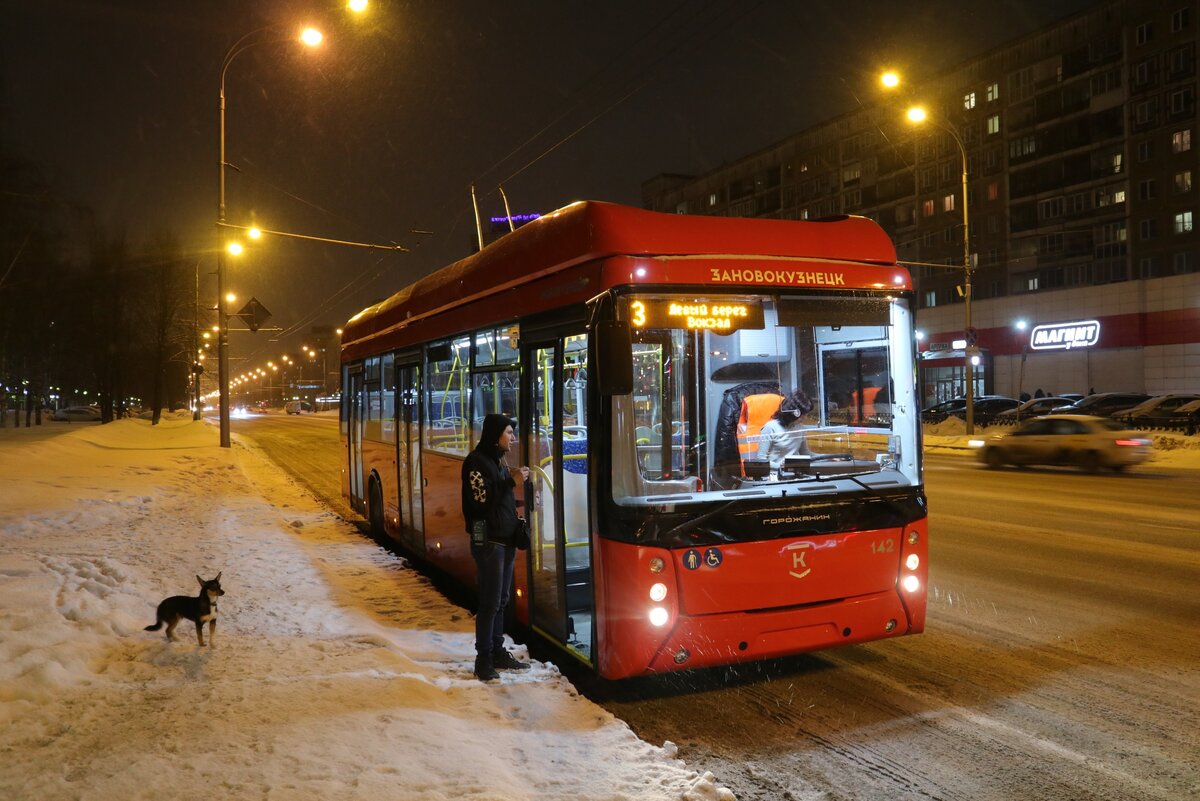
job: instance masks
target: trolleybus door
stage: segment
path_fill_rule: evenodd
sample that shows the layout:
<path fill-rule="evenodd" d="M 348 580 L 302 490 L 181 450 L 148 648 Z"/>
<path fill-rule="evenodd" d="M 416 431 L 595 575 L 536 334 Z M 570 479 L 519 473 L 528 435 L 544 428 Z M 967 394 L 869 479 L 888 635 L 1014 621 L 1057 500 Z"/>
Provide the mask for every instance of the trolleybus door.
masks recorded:
<path fill-rule="evenodd" d="M 420 367 L 416 364 L 404 364 L 397 367 L 398 418 L 397 455 L 397 482 L 401 524 L 400 537 L 405 546 L 416 554 L 424 551 L 422 488 L 420 440 Z"/>
<path fill-rule="evenodd" d="M 364 498 L 362 448 L 362 434 L 364 403 L 364 377 L 360 366 L 348 370 L 346 386 L 348 455 L 349 483 L 350 506 L 361 514 L 366 514 L 366 506 Z"/>
<path fill-rule="evenodd" d="M 531 622 L 535 628 L 586 661 L 591 661 L 593 605 L 588 477 L 586 335 L 577 335 L 528 346 L 523 352 L 530 402 L 524 406 L 521 424 L 535 498 L 530 514 L 531 534 L 529 591 Z"/>

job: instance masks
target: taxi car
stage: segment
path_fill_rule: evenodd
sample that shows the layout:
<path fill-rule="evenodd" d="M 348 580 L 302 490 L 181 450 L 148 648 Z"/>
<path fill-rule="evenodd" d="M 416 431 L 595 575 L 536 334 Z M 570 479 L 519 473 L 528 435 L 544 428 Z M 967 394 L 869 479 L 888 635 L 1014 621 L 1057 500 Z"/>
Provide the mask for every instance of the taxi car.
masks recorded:
<path fill-rule="evenodd" d="M 1053 414 L 1026 421 L 1011 432 L 992 436 L 984 440 L 973 440 L 969 443 L 978 449 L 978 458 L 991 469 L 1009 465 L 1075 465 L 1091 473 L 1105 467 L 1119 472 L 1130 466 L 1145 462 L 1151 456 L 1151 441 L 1110 419 L 1084 415 Z"/>

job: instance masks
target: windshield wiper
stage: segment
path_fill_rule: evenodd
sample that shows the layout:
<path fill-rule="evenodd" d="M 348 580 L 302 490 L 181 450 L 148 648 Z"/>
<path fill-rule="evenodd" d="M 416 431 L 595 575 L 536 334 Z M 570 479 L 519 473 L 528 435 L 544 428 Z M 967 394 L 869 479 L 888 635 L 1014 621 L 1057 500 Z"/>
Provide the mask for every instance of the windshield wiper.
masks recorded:
<path fill-rule="evenodd" d="M 676 537 L 682 532 L 690 527 L 694 528 L 726 510 L 732 506 L 738 503 L 737 499 L 725 502 L 714 508 L 695 518 L 690 519 L 670 529 L 658 538 L 664 542 L 670 542 L 672 538 Z M 721 535 L 725 540 L 730 541 L 725 535 Z"/>

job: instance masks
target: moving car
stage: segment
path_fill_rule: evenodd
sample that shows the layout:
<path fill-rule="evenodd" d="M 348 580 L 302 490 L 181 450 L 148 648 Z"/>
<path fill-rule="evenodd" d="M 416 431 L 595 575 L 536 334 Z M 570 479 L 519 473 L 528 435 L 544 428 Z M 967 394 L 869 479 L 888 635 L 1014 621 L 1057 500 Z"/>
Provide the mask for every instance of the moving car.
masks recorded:
<path fill-rule="evenodd" d="M 288 414 L 294 414 L 298 415 L 304 412 L 312 412 L 312 405 L 306 401 L 290 401 L 285 404 L 285 412 Z"/>
<path fill-rule="evenodd" d="M 1064 409 L 1063 413 L 1090 415 L 1105 417 L 1111 416 L 1115 412 L 1130 408 L 1148 399 L 1150 395 L 1142 393 L 1110 392 L 1093 394 Z"/>
<path fill-rule="evenodd" d="M 1113 420 L 1093 416 L 1069 414 L 1053 414 L 1026 421 L 1010 432 L 991 436 L 985 440 L 974 440 L 970 443 L 978 448 L 979 459 L 992 469 L 1008 465 L 1076 465 L 1092 473 L 1103 467 L 1118 471 L 1147 460 L 1151 452 L 1151 440 L 1132 432 Z"/>
<path fill-rule="evenodd" d="M 1047 396 L 1049 397 L 1035 398 L 1031 399 L 1014 408 L 1005 410 L 998 413 L 995 418 L 995 422 L 1009 424 L 1030 418 L 1042 416 L 1071 405 L 1075 402 L 1064 396 Z"/>
<path fill-rule="evenodd" d="M 71 406 L 55 410 L 51 416 L 51 420 L 60 421 L 98 421 L 102 418 L 98 408 L 87 406 Z"/>
<path fill-rule="evenodd" d="M 1114 413 L 1111 417 L 1129 427 L 1134 428 L 1148 428 L 1161 427 L 1174 410 L 1193 401 L 1200 400 L 1200 395 L 1192 394 L 1167 394 L 1153 397 L 1127 410 Z"/>

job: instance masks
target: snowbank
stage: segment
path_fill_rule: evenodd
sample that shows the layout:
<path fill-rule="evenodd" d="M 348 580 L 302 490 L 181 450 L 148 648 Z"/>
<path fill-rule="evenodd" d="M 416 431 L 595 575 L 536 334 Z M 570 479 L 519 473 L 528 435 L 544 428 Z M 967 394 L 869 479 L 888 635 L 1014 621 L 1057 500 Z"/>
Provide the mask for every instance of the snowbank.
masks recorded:
<path fill-rule="evenodd" d="M 0 799 L 206 799 L 212 797 L 279 799 L 671 799 L 729 801 L 733 794 L 676 759 L 673 744 L 657 747 L 640 741 L 624 723 L 580 696 L 550 663 L 486 686 L 471 677 L 472 621 L 413 572 L 307 496 L 249 448 L 218 449 L 215 428 L 183 417 L 153 427 L 141 419 L 32 432 L 0 428 Z M 221 571 L 224 589 L 214 648 L 199 648 L 189 624 L 180 625 L 175 643 L 143 630 L 163 596 L 197 591 L 196 574 L 208 578 Z"/>

